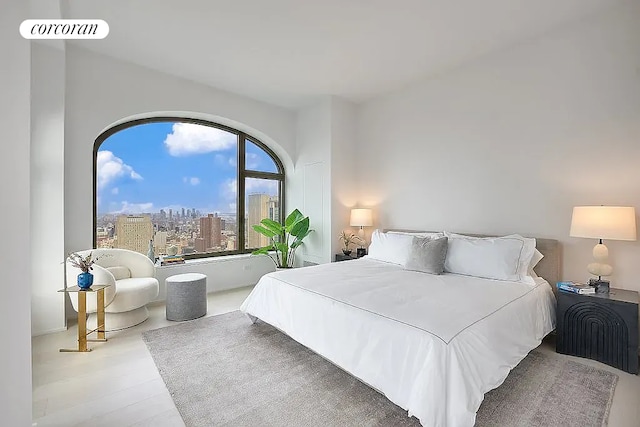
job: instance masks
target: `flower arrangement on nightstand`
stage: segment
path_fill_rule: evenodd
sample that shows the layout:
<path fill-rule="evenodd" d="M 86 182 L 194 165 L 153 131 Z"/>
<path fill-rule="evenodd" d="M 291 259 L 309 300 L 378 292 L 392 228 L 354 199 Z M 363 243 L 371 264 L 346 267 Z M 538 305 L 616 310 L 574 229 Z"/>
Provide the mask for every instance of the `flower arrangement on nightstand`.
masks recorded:
<path fill-rule="evenodd" d="M 358 242 L 362 242 L 362 240 L 359 236 L 355 234 L 350 232 L 342 231 L 339 237 L 339 239 L 343 242 L 344 246 L 342 251 L 345 256 L 351 256 L 352 250 L 348 247 L 353 243 Z"/>

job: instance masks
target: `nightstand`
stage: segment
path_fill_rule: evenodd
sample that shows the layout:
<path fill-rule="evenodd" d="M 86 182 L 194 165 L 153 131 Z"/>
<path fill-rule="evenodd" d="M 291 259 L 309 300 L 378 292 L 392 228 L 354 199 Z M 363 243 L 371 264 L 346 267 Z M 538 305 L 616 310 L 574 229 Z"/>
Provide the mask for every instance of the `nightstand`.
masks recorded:
<path fill-rule="evenodd" d="M 345 255 L 341 253 L 342 254 L 335 254 L 335 260 L 333 261 L 337 262 L 351 260 L 357 259 L 356 256 L 349 255 Z"/>
<path fill-rule="evenodd" d="M 638 374 L 638 292 L 612 288 L 608 294 L 581 295 L 563 291 L 558 291 L 557 298 L 557 325 L 556 352 L 565 354 L 593 359 L 633 374 Z"/>

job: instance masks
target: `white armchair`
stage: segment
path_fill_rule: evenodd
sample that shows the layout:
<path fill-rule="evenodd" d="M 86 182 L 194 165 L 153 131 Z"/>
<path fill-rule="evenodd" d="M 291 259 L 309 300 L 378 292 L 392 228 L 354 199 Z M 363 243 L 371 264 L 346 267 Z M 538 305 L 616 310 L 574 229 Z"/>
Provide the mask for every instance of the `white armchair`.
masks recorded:
<path fill-rule="evenodd" d="M 105 330 L 112 331 L 127 328 L 142 323 L 150 315 L 145 305 L 157 298 L 159 291 L 159 283 L 155 276 L 154 264 L 144 255 L 133 251 L 122 249 L 95 249 L 78 252 L 81 256 L 85 256 L 92 252 L 94 257 L 99 258 L 93 266 L 94 285 L 105 284 L 111 284 L 105 290 Z M 96 315 L 97 307 L 95 298 L 87 298 L 88 327 L 92 329 L 96 327 Z M 71 265 L 67 258 L 66 267 L 67 286 L 73 286 L 77 284 L 77 277 L 81 270 Z M 77 293 L 69 293 L 72 305 L 77 312 L 78 306 Z"/>

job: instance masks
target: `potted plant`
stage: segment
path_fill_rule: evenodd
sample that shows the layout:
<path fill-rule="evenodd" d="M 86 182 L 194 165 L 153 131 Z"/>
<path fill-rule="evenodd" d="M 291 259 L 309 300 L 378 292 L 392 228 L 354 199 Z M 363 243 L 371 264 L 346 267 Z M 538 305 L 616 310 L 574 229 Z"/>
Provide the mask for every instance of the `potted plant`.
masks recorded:
<path fill-rule="evenodd" d="M 88 289 L 92 286 L 93 282 L 93 274 L 89 272 L 93 269 L 93 264 L 100 258 L 98 257 L 92 258 L 92 251 L 85 257 L 75 252 L 70 254 L 68 258 L 71 265 L 78 268 L 83 272 L 78 275 L 77 285 L 81 289 Z"/>
<path fill-rule="evenodd" d="M 363 240 L 358 236 L 353 233 L 345 231 L 342 231 L 339 237 L 342 242 L 343 240 L 344 247 L 342 251 L 344 255 L 349 256 L 352 252 L 352 251 L 349 247 L 351 244 L 357 241 L 361 242 Z"/>
<path fill-rule="evenodd" d="M 305 217 L 297 208 L 286 217 L 284 225 L 270 219 L 265 219 L 261 220 L 260 224 L 252 225 L 253 230 L 271 239 L 271 244 L 253 251 L 252 255 L 265 255 L 269 256 L 277 268 L 293 268 L 296 249 L 303 243 L 303 239 L 309 235 L 313 230 L 309 230 L 309 217 Z"/>

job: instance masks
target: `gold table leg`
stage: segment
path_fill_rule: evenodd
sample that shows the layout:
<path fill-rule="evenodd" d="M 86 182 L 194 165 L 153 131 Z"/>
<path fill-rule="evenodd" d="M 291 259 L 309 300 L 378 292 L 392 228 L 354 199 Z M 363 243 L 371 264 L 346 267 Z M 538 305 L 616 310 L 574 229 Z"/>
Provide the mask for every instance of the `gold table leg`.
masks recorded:
<path fill-rule="evenodd" d="M 87 345 L 86 334 L 87 336 L 86 322 L 87 318 L 86 313 L 86 292 L 79 292 L 78 295 L 79 304 L 78 317 L 78 346 L 80 352 L 84 352 L 88 351 Z"/>
<path fill-rule="evenodd" d="M 86 316 L 86 292 L 82 291 L 78 293 L 78 349 L 60 349 L 60 352 L 88 352 L 92 350 L 87 347 L 87 339 Z"/>
<path fill-rule="evenodd" d="M 107 341 L 105 334 L 105 315 L 104 292 L 104 288 L 97 291 L 97 326 L 96 330 L 97 335 L 97 339 L 90 339 L 87 341 L 94 342 L 103 342 Z"/>

